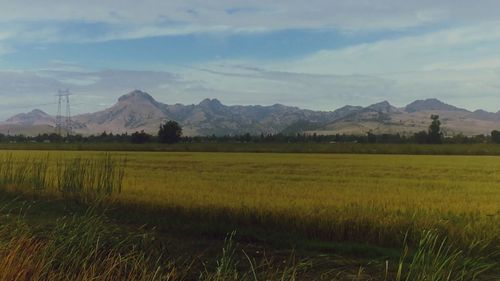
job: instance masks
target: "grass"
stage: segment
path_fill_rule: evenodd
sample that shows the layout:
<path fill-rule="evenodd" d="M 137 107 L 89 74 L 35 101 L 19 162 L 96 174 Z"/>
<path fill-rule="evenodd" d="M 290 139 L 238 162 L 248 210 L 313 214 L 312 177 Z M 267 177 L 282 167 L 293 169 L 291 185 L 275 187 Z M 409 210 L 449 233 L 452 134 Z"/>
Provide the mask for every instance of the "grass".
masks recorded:
<path fill-rule="evenodd" d="M 120 193 L 122 189 L 126 160 L 116 159 L 109 154 L 95 158 L 84 158 L 78 157 L 68 160 L 63 159 L 56 162 L 55 180 L 51 183 L 46 183 L 50 188 L 52 184 L 56 184 L 57 190 L 66 195 L 75 195 L 79 197 L 85 196 L 93 198 L 102 195 L 110 195 L 114 193 Z M 50 171 L 45 167 L 45 177 L 47 177 Z"/>
<path fill-rule="evenodd" d="M 500 200 L 499 175 L 500 164 L 496 157 L 357 155 L 238 154 L 180 153 L 128 153 L 129 165 L 123 193 L 116 198 L 128 205 L 160 210 L 167 209 L 192 219 L 197 218 L 203 221 L 216 222 L 222 217 L 225 224 L 256 226 L 271 226 L 276 233 L 295 233 L 311 238 L 334 241 L 372 242 L 379 245 L 394 246 L 401 245 L 405 233 L 409 231 L 409 241 L 417 240 L 420 229 L 436 229 L 461 241 L 467 241 L 477 237 L 498 240 Z"/>
<path fill-rule="evenodd" d="M 0 176 L 4 184 L 19 186 L 34 186 L 45 177 L 47 192 L 58 191 L 63 194 L 90 189 L 88 193 L 111 193 L 112 189 L 118 190 L 111 197 L 115 204 L 139 212 L 175 213 L 179 217 L 206 222 L 206 232 L 231 232 L 233 226 L 247 226 L 252 229 L 271 226 L 276 233 L 293 233 L 314 240 L 367 242 L 387 246 L 397 246 L 403 243 L 404 233 L 409 232 L 407 240 L 415 242 L 421 229 L 435 229 L 460 241 L 467 242 L 474 238 L 498 240 L 500 207 L 500 164 L 496 157 L 448 156 L 357 155 L 190 153 L 120 153 L 104 156 L 100 153 L 64 152 L 29 152 L 8 152 L 3 155 L 5 165 L 0 166 L 0 171 L 12 171 L 11 175 Z M 40 157 L 49 161 L 45 176 L 41 177 L 37 170 Z M 220 231 L 217 221 L 222 221 Z M 129 163 L 119 163 L 127 159 Z"/>
<path fill-rule="evenodd" d="M 27 196 L 42 196 L 43 200 L 60 200 L 64 206 L 55 214 L 69 210 L 78 216 L 64 217 L 39 227 L 3 224 L 1 233 L 6 262 L 23 264 L 24 260 L 40 256 L 40 260 L 29 262 L 44 265 L 28 269 L 32 273 L 42 270 L 44 275 L 62 272 L 67 275 L 52 278 L 56 280 L 90 280 L 90 276 L 106 276 L 104 280 L 171 280 L 261 280 L 311 280 L 326 276 L 331 280 L 491 280 L 492 269 L 498 268 L 498 248 L 500 244 L 500 163 L 497 157 L 475 156 L 438 156 L 319 154 L 183 153 L 124 152 L 105 154 L 95 152 L 12 151 L 0 153 L 0 181 L 5 189 L 21 191 Z M 273 249 L 273 256 L 283 249 L 295 248 L 301 257 L 297 260 L 286 255 L 286 267 L 261 256 L 257 257 L 246 249 L 235 250 L 232 238 L 228 239 L 222 255 L 217 260 L 212 253 L 207 264 L 196 262 L 195 254 L 186 258 L 189 262 L 179 264 L 178 256 L 164 257 L 162 248 L 146 239 L 150 235 L 135 228 L 144 225 L 154 228 L 153 241 L 173 232 L 182 241 L 205 239 L 219 239 L 237 229 L 239 243 L 264 245 Z M 352 256 L 361 261 L 357 266 L 350 265 L 348 273 L 334 265 L 320 266 L 328 275 L 309 276 L 307 257 L 326 255 L 328 260 L 335 255 Z M 109 209 L 104 217 L 78 209 L 81 204 L 83 209 L 102 195 L 107 197 L 99 204 Z M 39 224 L 55 204 L 35 209 L 40 212 L 34 225 Z M 364 266 L 363 248 L 376 263 Z M 32 249 L 36 254 L 25 256 L 21 248 Z M 398 259 L 391 253 L 405 245 Z M 33 228 L 48 228 L 52 231 L 33 231 Z M 165 278 L 170 274 L 181 276 L 172 279 Z M 68 197 L 83 200 L 66 202 Z M 109 267 L 120 271 L 106 273 Z M 80 279 L 83 271 L 89 279 Z"/>
<path fill-rule="evenodd" d="M 497 266 L 485 253 L 483 243 L 475 243 L 466 248 L 461 249 L 456 247 L 446 239 L 431 231 L 424 232 L 416 248 L 410 253 L 407 246 L 403 249 L 400 259 L 392 264 L 387 261 L 384 268 L 369 273 L 364 267 L 360 267 L 355 271 L 336 266 L 321 271 L 313 266 L 314 260 L 299 260 L 292 255 L 284 258 L 267 256 L 258 259 L 251 255 L 252 250 L 236 241 L 237 236 L 234 232 L 228 235 L 218 253 L 200 258 L 202 255 L 172 255 L 170 249 L 157 241 L 161 236 L 151 230 L 139 229 L 132 231 L 110 219 L 95 206 L 89 206 L 87 210 L 68 216 L 63 216 L 54 221 L 51 228 L 33 232 L 33 227 L 20 218 L 1 216 L 0 235 L 0 280 L 132 280 L 172 280 L 229 281 L 240 280 L 244 281 L 341 280 L 381 280 L 390 281 L 431 280 L 435 281 L 454 280 L 495 280 L 491 273 L 491 269 Z"/>
<path fill-rule="evenodd" d="M 458 281 L 475 280 L 484 273 L 497 266 L 493 259 L 498 258 L 497 253 L 490 253 L 485 256 L 486 249 L 489 245 L 483 240 L 474 242 L 461 249 L 453 246 L 447 239 L 432 231 L 423 231 L 416 250 L 408 258 L 408 248 L 405 248 L 401 257 L 396 273 L 395 280 L 399 281 L 422 280 L 436 281 L 441 280 L 454 280 Z M 491 261 L 488 255 L 492 256 Z"/>
<path fill-rule="evenodd" d="M 27 202 L 2 193 L 0 197 L 2 203 L 8 203 L 10 207 L 2 210 L 0 217 L 0 280 L 111 280 L 207 280 L 218 280 L 222 281 L 237 280 L 295 280 L 302 267 L 299 262 L 284 263 L 267 258 L 258 260 L 248 255 L 235 240 L 234 233 L 229 235 L 216 254 L 203 257 L 203 253 L 191 254 L 171 254 L 172 249 L 166 246 L 161 235 L 145 228 L 133 229 L 110 219 L 100 205 L 88 205 L 70 215 L 55 215 L 54 207 L 68 207 L 69 201 L 50 201 L 52 208 L 42 215 L 53 220 L 48 226 L 38 220 L 34 221 L 25 218 L 47 210 L 38 203 L 30 203 L 29 210 L 21 211 L 16 208 L 24 209 Z"/>
<path fill-rule="evenodd" d="M 121 192 L 125 169 L 126 159 L 118 159 L 108 154 L 96 155 L 89 157 L 76 156 L 71 158 L 61 157 L 55 159 L 51 159 L 49 154 L 42 155 L 20 154 L 5 153 L 0 156 L 0 185 L 5 188 L 10 188 L 22 191 L 47 191 L 50 195 L 57 192 L 64 196 L 75 196 L 81 198 L 85 197 L 93 199 L 104 195 L 108 195 Z"/>
<path fill-rule="evenodd" d="M 121 143 L 0 143 L 0 150 L 20 150 L 83 151 L 148 152 L 212 152 L 253 153 L 296 153 L 345 154 L 378 154 L 433 155 L 500 155 L 500 145 L 489 143 L 467 144 L 446 144 L 440 145 L 418 144 L 369 144 L 347 143 L 315 143 L 311 142 L 285 143 L 217 143 L 185 143 L 171 144 L 149 143 L 143 144 Z"/>

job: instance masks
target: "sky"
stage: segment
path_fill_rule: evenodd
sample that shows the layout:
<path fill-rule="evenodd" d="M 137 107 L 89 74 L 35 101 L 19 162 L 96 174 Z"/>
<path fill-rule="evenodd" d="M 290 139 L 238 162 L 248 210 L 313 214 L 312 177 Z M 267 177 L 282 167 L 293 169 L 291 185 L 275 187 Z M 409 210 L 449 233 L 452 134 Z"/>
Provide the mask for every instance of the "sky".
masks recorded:
<path fill-rule="evenodd" d="M 73 114 L 101 110 L 114 104 L 119 96 L 136 89 L 146 91 L 163 103 L 195 104 L 206 98 L 216 98 L 225 104 L 256 104 L 269 105 L 277 103 L 319 110 L 333 110 L 347 104 L 364 106 L 386 100 L 397 106 L 403 106 L 417 99 L 438 98 L 448 103 L 473 110 L 479 108 L 497 112 L 500 108 L 500 1 L 494 0 L 300 0 L 132 0 L 43 0 L 0 0 L 0 119 L 36 108 L 55 114 L 57 108 L 55 95 L 58 89 L 70 89 Z"/>

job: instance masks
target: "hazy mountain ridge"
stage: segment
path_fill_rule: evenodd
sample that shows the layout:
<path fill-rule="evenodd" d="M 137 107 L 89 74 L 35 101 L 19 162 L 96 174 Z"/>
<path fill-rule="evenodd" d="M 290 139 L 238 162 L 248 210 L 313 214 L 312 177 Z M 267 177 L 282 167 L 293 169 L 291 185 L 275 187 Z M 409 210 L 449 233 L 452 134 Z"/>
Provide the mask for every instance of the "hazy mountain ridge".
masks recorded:
<path fill-rule="evenodd" d="M 360 134 L 368 132 L 379 134 L 389 133 L 412 134 L 419 131 L 427 130 L 430 122 L 430 117 L 433 113 L 439 115 L 442 122 L 442 127 L 445 135 L 451 135 L 462 134 L 466 135 L 489 134 L 492 130 L 500 128 L 500 112 L 493 113 L 482 110 L 477 110 L 473 112 L 447 104 L 435 98 L 419 100 L 413 102 L 402 108 L 396 108 L 386 101 L 368 106 L 341 119 L 326 125 L 324 127 L 308 132 L 322 134 Z"/>
<path fill-rule="evenodd" d="M 405 111 L 409 113 L 428 110 L 447 111 L 468 111 L 465 109 L 459 108 L 445 103 L 437 99 L 433 98 L 431 99 L 421 100 L 417 100 L 411 103 L 405 107 Z"/>
<path fill-rule="evenodd" d="M 267 106 L 256 105 L 244 106 L 240 105 L 226 106 L 216 99 L 205 99 L 199 103 L 190 105 L 176 104 L 170 105 L 159 102 L 147 93 L 136 90 L 120 97 L 114 106 L 101 111 L 74 116 L 72 127 L 76 133 L 87 134 L 96 134 L 104 131 L 116 133 L 133 132 L 143 130 L 155 134 L 160 124 L 166 120 L 174 120 L 182 124 L 185 135 L 217 135 L 250 133 L 254 134 L 283 132 L 290 133 L 302 132 L 324 134 L 346 133 L 353 134 L 364 134 L 369 131 L 376 133 L 398 133 L 407 134 L 426 129 L 429 123 L 429 115 L 439 114 L 443 123 L 443 128 L 447 134 L 463 133 L 467 135 L 488 133 L 492 130 L 500 127 L 500 113 L 493 113 L 482 110 L 470 111 L 447 104 L 436 99 L 418 100 L 409 104 L 403 108 L 398 108 L 385 101 L 365 107 L 357 106 L 345 106 L 333 111 L 316 111 L 278 104 Z M 22 132 L 22 127 L 26 128 L 26 132 L 39 132 L 41 128 L 54 128 L 56 118 L 40 110 L 34 110 L 30 112 L 18 114 L 6 120 L 0 127 L 0 133 L 16 128 L 15 132 Z"/>
<path fill-rule="evenodd" d="M 4 122 L 11 124 L 30 126 L 39 125 L 50 125 L 55 126 L 55 117 L 52 116 L 39 109 L 35 109 L 27 113 L 20 113 L 9 118 Z"/>

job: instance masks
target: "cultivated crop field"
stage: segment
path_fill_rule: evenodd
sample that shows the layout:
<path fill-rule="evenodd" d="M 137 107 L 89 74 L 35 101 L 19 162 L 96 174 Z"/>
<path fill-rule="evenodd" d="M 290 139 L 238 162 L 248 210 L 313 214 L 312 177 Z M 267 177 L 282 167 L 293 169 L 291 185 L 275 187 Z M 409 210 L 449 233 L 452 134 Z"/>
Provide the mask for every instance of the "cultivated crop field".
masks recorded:
<path fill-rule="evenodd" d="M 128 165 L 123 191 L 119 196 L 120 200 L 161 207 L 176 207 L 186 210 L 203 210 L 201 214 L 209 217 L 226 216 L 236 221 L 247 219 L 252 223 L 262 223 L 294 230 L 313 238 L 367 241 L 391 245 L 399 245 L 406 231 L 435 228 L 445 232 L 457 239 L 487 238 L 496 239 L 500 232 L 500 159 L 496 157 L 454 156 L 343 155 L 277 154 L 157 153 L 127 153 Z"/>
<path fill-rule="evenodd" d="M 279 240 L 298 247 L 301 241 L 322 241 L 326 243 L 352 243 L 360 245 L 399 249 L 407 244 L 412 254 L 426 236 L 425 231 L 431 231 L 461 252 L 478 251 L 482 258 L 492 260 L 500 245 L 500 158 L 489 156 L 444 156 L 313 154 L 147 152 L 146 152 L 115 152 L 106 156 L 116 168 L 108 173 L 116 178 L 105 185 L 110 191 L 106 201 L 113 210 L 114 217 L 127 217 L 128 222 L 134 224 L 152 224 L 158 232 L 175 232 L 206 237 L 215 237 L 234 231 L 247 241 L 258 241 L 271 246 Z M 47 182 L 56 182 L 61 176 L 61 162 L 76 163 L 74 159 L 103 168 L 104 162 L 86 162 L 81 159 L 99 159 L 103 157 L 101 152 L 19 151 L 0 152 L 0 158 L 26 163 L 46 159 Z M 64 197 L 59 184 L 51 183 L 39 191 L 30 191 L 28 183 L 23 190 L 58 197 Z M 391 280 L 419 280 L 399 277 Z M 123 177 L 120 184 L 113 183 L 119 177 Z M 9 190 L 19 188 L 10 183 Z M 441 239 L 433 245 L 439 249 Z M 321 250 L 317 242 L 315 248 Z M 381 255 L 380 260 L 388 258 Z"/>

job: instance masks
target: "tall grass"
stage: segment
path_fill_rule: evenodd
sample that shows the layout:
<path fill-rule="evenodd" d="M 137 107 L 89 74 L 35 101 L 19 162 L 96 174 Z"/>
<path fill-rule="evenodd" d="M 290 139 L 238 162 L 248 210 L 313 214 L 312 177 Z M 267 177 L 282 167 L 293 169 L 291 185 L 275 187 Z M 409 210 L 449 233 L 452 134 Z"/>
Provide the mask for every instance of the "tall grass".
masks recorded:
<path fill-rule="evenodd" d="M 7 154 L 0 157 L 0 186 L 20 189 L 24 189 L 28 188 L 34 190 L 44 190 L 48 185 L 49 169 L 49 156 L 33 157 L 27 156 L 19 158 L 12 155 L 14 154 Z"/>
<path fill-rule="evenodd" d="M 150 240 L 147 233 L 128 234 L 121 229 L 113 226 L 101 215 L 91 209 L 85 215 L 59 219 L 48 233 L 31 233 L 27 231 L 13 235 L 9 235 L 11 227 L 2 223 L 0 227 L 0 237 L 11 237 L 7 242 L 0 241 L 0 281 L 31 280 L 45 280 L 49 281 L 70 280 L 145 280 L 171 280 L 166 277 L 173 273 L 172 265 L 160 261 L 159 257 L 162 249 L 156 249 L 153 253 L 149 253 L 148 244 Z"/>
<path fill-rule="evenodd" d="M 91 198 L 102 196 L 108 196 L 112 194 L 121 192 L 125 173 L 126 159 L 122 159 L 115 157 L 110 154 L 104 154 L 92 157 L 79 157 L 58 159 L 53 161 L 48 154 L 43 156 L 17 155 L 9 154 L 0 154 L 0 187 L 22 191 L 41 191 L 56 192 L 64 196 L 77 196 Z"/>
<path fill-rule="evenodd" d="M 244 256 L 246 265 L 240 265 L 241 260 L 237 256 L 237 249 L 235 239 L 236 232 L 232 232 L 225 240 L 221 255 L 217 258 L 215 267 L 210 270 L 206 268 L 200 275 L 199 281 L 231 281 L 235 280 L 246 281 L 293 281 L 300 280 L 298 276 L 303 268 L 302 263 L 296 263 L 293 258 L 277 266 L 272 260 L 264 259 L 259 263 L 249 257 L 243 249 L 240 250 Z"/>
<path fill-rule="evenodd" d="M 197 271 L 191 267 L 198 259 L 193 256 L 191 261 L 184 261 L 180 258 L 164 256 L 168 249 L 158 248 L 151 233 L 138 231 L 130 233 L 108 221 L 105 216 L 94 208 L 90 208 L 85 214 L 79 216 L 63 217 L 56 221 L 52 229 L 46 233 L 31 233 L 29 229 L 11 234 L 10 229 L 19 225 L 0 224 L 0 281 L 58 281 L 69 280 L 84 281 L 97 280 L 120 281 L 186 281 L 190 280 L 211 281 L 234 281 L 238 280 L 259 281 L 289 281 L 296 280 L 296 269 L 292 267 L 277 268 L 270 265 L 257 266 L 249 259 L 248 270 L 240 268 L 236 255 L 236 249 L 233 235 L 228 237 L 219 258 L 214 263 L 215 267 L 207 266 L 204 271 Z"/>
<path fill-rule="evenodd" d="M 393 267 L 388 265 L 383 271 L 366 273 L 361 267 L 357 272 L 352 269 L 323 268 L 323 272 L 310 271 L 311 264 L 294 258 L 272 257 L 257 261 L 246 253 L 244 247 L 238 244 L 234 232 L 228 236 L 218 257 L 210 256 L 208 263 L 204 262 L 201 266 L 192 266 L 202 261 L 196 256 L 183 258 L 168 255 L 168 248 L 161 247 L 156 241 L 157 234 L 140 229 L 130 230 L 126 227 L 115 224 L 97 207 L 93 206 L 84 213 L 58 218 L 48 229 L 34 231 L 22 219 L 0 223 L 0 281 L 61 281 L 65 280 L 88 281 L 92 280 L 125 281 L 154 281 L 158 280 L 181 281 L 197 280 L 202 281 L 312 281 L 317 280 L 340 281 L 464 281 L 497 280 L 499 276 L 492 275 L 492 269 L 498 266 L 496 253 L 490 253 L 487 241 L 474 242 L 466 248 L 458 247 L 451 241 L 433 231 L 423 231 L 416 249 L 404 244 L 399 262 Z"/>
<path fill-rule="evenodd" d="M 413 251 L 405 244 L 396 272 L 395 281 L 411 281 L 415 280 L 436 281 L 465 281 L 484 280 L 485 274 L 500 265 L 495 261 L 498 257 L 498 251 L 493 251 L 489 250 L 489 241 L 479 240 L 470 244 L 465 247 L 458 247 L 446 238 L 441 236 L 435 231 L 423 231 L 417 247 Z M 388 277 L 386 274 L 386 281 Z"/>
<path fill-rule="evenodd" d="M 57 162 L 57 169 L 55 175 L 57 184 L 57 188 L 63 195 L 75 195 L 79 196 L 83 195 L 90 196 L 108 195 L 121 192 L 125 170 L 126 160 L 120 160 L 112 157 L 109 153 L 97 158 L 76 158 L 68 160 L 61 160 Z"/>

